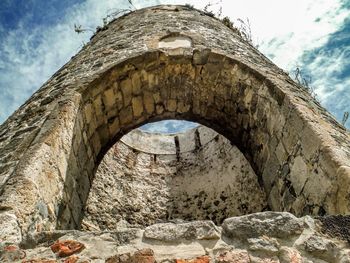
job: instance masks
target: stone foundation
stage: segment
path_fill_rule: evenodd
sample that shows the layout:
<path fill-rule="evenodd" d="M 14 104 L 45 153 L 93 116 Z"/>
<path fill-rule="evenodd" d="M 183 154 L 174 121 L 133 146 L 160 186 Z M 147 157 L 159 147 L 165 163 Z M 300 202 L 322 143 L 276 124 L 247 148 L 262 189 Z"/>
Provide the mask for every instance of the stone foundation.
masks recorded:
<path fill-rule="evenodd" d="M 320 221 L 309 217 L 297 218 L 288 213 L 266 212 L 237 217 L 227 218 L 220 228 L 210 221 L 197 221 L 178 223 L 162 223 L 152 225 L 144 229 L 134 228 L 121 228 L 115 231 L 107 232 L 96 231 L 92 232 L 85 232 L 73 230 L 65 231 L 43 232 L 35 236 L 32 243 L 28 243 L 21 247 L 11 245 L 3 247 L 0 253 L 1 262 L 51 263 L 60 262 L 68 263 L 73 262 L 81 263 L 85 262 L 128 263 L 215 263 L 345 263 L 350 262 L 350 246 L 346 240 L 326 235 L 327 226 Z M 345 224 L 344 228 L 349 228 L 350 226 Z"/>

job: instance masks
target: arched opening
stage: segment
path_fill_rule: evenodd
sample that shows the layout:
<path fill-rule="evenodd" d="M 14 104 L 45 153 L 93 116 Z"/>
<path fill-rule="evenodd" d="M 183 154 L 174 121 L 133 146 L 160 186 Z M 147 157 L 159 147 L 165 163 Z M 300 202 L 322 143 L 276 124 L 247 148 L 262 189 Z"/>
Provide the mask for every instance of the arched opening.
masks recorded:
<path fill-rule="evenodd" d="M 219 226 L 225 218 L 263 211 L 267 209 L 267 202 L 264 190 L 259 184 L 256 176 L 249 163 L 238 149 L 225 138 L 205 126 L 199 126 L 188 130 L 171 134 L 151 133 L 140 129 L 136 129 L 123 136 L 107 153 L 100 164 L 95 176 L 84 211 L 84 216 L 81 227 L 86 230 L 116 230 L 121 227 L 145 227 L 160 222 L 167 222 L 171 220 L 183 220 L 187 221 L 202 220 L 211 220 Z"/>
<path fill-rule="evenodd" d="M 144 124 L 167 119 L 189 120 L 206 126 L 224 137 L 242 153 L 256 175 L 255 182 L 265 193 L 267 205 L 272 211 L 288 211 L 296 215 L 348 214 L 350 206 L 349 190 L 350 176 L 350 153 L 349 134 L 301 87 L 292 81 L 286 73 L 274 65 L 238 34 L 219 20 L 185 6 L 157 6 L 136 11 L 115 20 L 102 28 L 82 50 L 54 75 L 21 107 L 0 127 L 0 217 L 4 223 L 0 236 L 3 240 L 30 245 L 34 239 L 42 234 L 52 236 L 55 229 L 76 229 L 80 227 L 84 211 L 95 182 L 97 169 L 107 152 L 126 134 Z M 268 220 L 279 217 L 280 213 L 261 213 L 256 216 Z M 208 236 L 217 240 L 220 234 L 213 222 L 208 222 L 214 234 Z M 266 234 L 269 229 L 262 224 L 260 234 Z M 287 213 L 285 219 L 300 222 Z M 250 219 L 256 217 L 250 215 L 243 218 L 250 224 Z M 236 220 L 231 218 L 228 224 L 235 225 Z M 295 232 L 283 232 L 289 237 Z M 187 224 L 186 229 L 192 229 L 192 224 Z M 151 238 L 148 232 L 143 236 Z M 221 221 L 219 215 L 214 220 Z M 214 219 L 212 212 L 208 217 Z"/>
<path fill-rule="evenodd" d="M 316 169 L 307 165 L 317 156 L 317 149 L 301 148 L 304 139 L 300 134 L 300 130 L 296 131 L 286 128 L 286 122 L 293 123 L 303 130 L 307 130 L 300 117 L 285 99 L 284 94 L 280 92 L 268 81 L 239 62 L 224 56 L 205 50 L 201 52 L 196 52 L 193 57 L 159 52 L 149 52 L 144 55 L 130 59 L 106 72 L 83 91 L 74 129 L 73 146 L 68 163 L 64 192 L 57 219 L 59 228 L 77 228 L 80 224 L 84 208 L 96 170 L 106 152 L 124 135 L 143 124 L 165 119 L 182 119 L 201 123 L 223 135 L 243 153 L 257 176 L 259 184 L 263 186 L 270 208 L 279 211 L 290 211 L 297 215 L 308 214 L 322 214 L 331 209 L 328 205 L 333 196 L 329 196 L 330 182 L 320 167 Z M 322 185 L 315 192 L 313 180 L 321 181 Z"/>

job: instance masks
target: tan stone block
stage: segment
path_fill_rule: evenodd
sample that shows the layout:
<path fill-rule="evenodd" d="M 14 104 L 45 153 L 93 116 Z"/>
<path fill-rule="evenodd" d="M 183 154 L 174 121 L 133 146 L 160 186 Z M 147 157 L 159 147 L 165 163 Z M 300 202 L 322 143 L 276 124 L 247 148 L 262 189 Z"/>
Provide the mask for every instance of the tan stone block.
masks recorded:
<path fill-rule="evenodd" d="M 193 113 L 199 115 L 200 115 L 201 111 L 200 110 L 200 100 L 198 98 L 194 98 L 193 101 Z"/>
<path fill-rule="evenodd" d="M 117 117 L 113 118 L 115 119 L 110 119 L 108 124 L 109 130 L 110 135 L 113 137 L 120 131 L 120 125 L 119 118 Z"/>
<path fill-rule="evenodd" d="M 141 93 L 141 81 L 140 76 L 138 72 L 137 72 L 133 74 L 132 79 L 132 88 L 133 94 L 138 95 Z"/>
<path fill-rule="evenodd" d="M 107 124 L 105 124 L 101 126 L 97 129 L 100 139 L 100 142 L 102 146 L 102 147 L 106 145 L 110 139 L 109 128 Z"/>
<path fill-rule="evenodd" d="M 144 102 L 145 108 L 147 112 L 147 113 L 152 114 L 154 111 L 155 107 L 154 103 L 153 94 L 149 92 L 144 92 Z"/>
<path fill-rule="evenodd" d="M 121 82 L 120 84 L 123 95 L 124 102 L 124 106 L 128 106 L 130 104 L 132 97 L 132 83 L 130 79 L 126 79 L 122 81 Z"/>
<path fill-rule="evenodd" d="M 172 112 L 176 111 L 177 107 L 177 101 L 174 99 L 169 99 L 166 103 L 166 107 L 168 111 Z"/>
<path fill-rule="evenodd" d="M 190 105 L 185 103 L 186 102 L 180 101 L 179 102 L 177 108 L 177 112 L 182 113 L 188 112 L 190 108 Z"/>
<path fill-rule="evenodd" d="M 104 92 L 103 100 L 104 104 L 105 105 L 107 110 L 108 110 L 113 107 L 115 106 L 115 102 L 116 102 L 115 98 L 114 91 L 113 89 L 109 89 Z"/>
<path fill-rule="evenodd" d="M 153 94 L 154 101 L 156 104 L 161 102 L 161 96 L 159 92 L 157 92 Z"/>
<path fill-rule="evenodd" d="M 133 114 L 132 107 L 130 106 L 125 108 L 124 108 L 120 111 L 119 116 L 121 126 L 122 125 L 126 124 L 130 124 L 132 122 L 133 118 Z"/>
<path fill-rule="evenodd" d="M 241 263 L 250 263 L 250 260 L 248 252 L 245 250 L 233 250 L 229 251 L 224 251 L 217 254 L 215 262 L 220 263 L 226 263 L 230 262 Z"/>
<path fill-rule="evenodd" d="M 101 149 L 101 145 L 99 136 L 97 132 L 96 131 L 90 139 L 90 141 L 93 147 L 93 150 L 96 157 L 99 153 Z"/>
<path fill-rule="evenodd" d="M 118 110 L 116 107 L 109 109 L 107 113 L 106 112 L 107 116 L 106 115 L 108 122 L 111 118 L 112 119 L 117 116 L 119 111 Z"/>
<path fill-rule="evenodd" d="M 117 110 L 121 110 L 123 107 L 123 97 L 122 92 L 118 91 L 115 95 L 115 97 L 116 107 L 119 109 Z"/>
<path fill-rule="evenodd" d="M 277 158 L 279 162 L 280 163 L 284 163 L 286 160 L 288 156 L 286 151 L 282 143 L 280 142 L 279 142 L 275 150 Z"/>
<path fill-rule="evenodd" d="M 309 175 L 308 167 L 307 166 L 305 162 L 301 156 L 297 156 L 294 160 L 293 166 L 291 168 L 290 175 L 290 179 L 292 183 L 294 190 L 298 196 L 301 192 Z"/>
<path fill-rule="evenodd" d="M 90 122 L 92 118 L 93 112 L 92 104 L 91 103 L 87 103 L 84 107 L 84 113 L 87 124 L 88 123 Z"/>
<path fill-rule="evenodd" d="M 94 101 L 93 104 L 96 114 L 96 123 L 97 127 L 101 126 L 102 124 L 106 123 L 105 107 L 102 101 L 102 96 L 100 95 L 98 95 Z"/>
<path fill-rule="evenodd" d="M 349 195 L 350 197 L 350 187 L 349 189 L 350 181 L 350 167 L 346 166 L 341 166 L 337 171 L 337 181 L 338 185 L 337 200 L 336 205 L 337 211 L 336 211 L 332 213 L 346 214 L 350 206 Z"/>
<path fill-rule="evenodd" d="M 330 194 L 333 188 L 332 187 L 332 183 L 328 177 L 319 167 L 316 174 L 313 170 L 308 175 L 308 176 L 307 180 L 303 189 L 303 194 L 308 200 L 309 201 L 316 205 L 322 205 L 323 202 L 326 197 L 326 196 Z"/>
<path fill-rule="evenodd" d="M 163 113 L 164 112 L 164 108 L 163 105 L 156 105 L 156 113 L 159 115 Z"/>
<path fill-rule="evenodd" d="M 105 86 L 101 83 L 99 84 L 98 85 L 98 86 L 91 89 L 91 95 L 92 95 L 91 97 L 93 98 L 100 94 L 104 87 Z"/>
<path fill-rule="evenodd" d="M 95 110 L 96 116 L 102 116 L 104 113 L 104 107 L 102 101 L 102 97 L 103 96 L 99 95 L 94 99 L 93 104 Z"/>
<path fill-rule="evenodd" d="M 148 76 L 147 76 L 149 88 L 153 88 L 154 86 L 158 84 L 158 80 L 154 74 L 148 73 Z"/>
<path fill-rule="evenodd" d="M 134 116 L 137 117 L 141 116 L 143 112 L 143 100 L 141 96 L 137 96 L 132 99 L 132 105 Z"/>
<path fill-rule="evenodd" d="M 87 132 L 88 137 L 91 137 L 92 135 L 95 131 L 97 127 L 96 118 L 97 117 L 93 116 L 89 123 L 88 130 L 88 134 Z"/>

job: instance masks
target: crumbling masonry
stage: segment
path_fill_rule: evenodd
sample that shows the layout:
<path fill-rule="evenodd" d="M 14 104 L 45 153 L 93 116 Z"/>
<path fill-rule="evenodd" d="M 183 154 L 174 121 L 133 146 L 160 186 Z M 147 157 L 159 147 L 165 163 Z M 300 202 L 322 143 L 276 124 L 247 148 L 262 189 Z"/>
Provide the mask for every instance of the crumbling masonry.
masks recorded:
<path fill-rule="evenodd" d="M 350 137 L 348 132 L 301 87 L 233 30 L 224 25 L 221 21 L 202 12 L 185 6 L 157 6 L 136 11 L 116 19 L 96 33 L 88 44 L 53 76 L 0 127 L 0 255 L 5 263 L 13 254 L 28 260 L 37 257 L 58 259 L 70 255 L 59 252 L 66 243 L 48 246 L 58 238 L 79 240 L 79 245 L 67 247 L 82 258 L 120 262 L 120 257 L 127 252 L 130 262 L 146 262 L 201 257 L 189 262 L 316 262 L 350 262 L 349 249 L 342 226 L 349 220 L 344 217 L 332 217 L 329 222 L 324 215 L 350 214 Z M 99 165 L 108 150 L 123 146 L 125 152 L 144 151 L 121 140 L 119 146 L 113 146 L 128 132 L 146 123 L 165 119 L 185 119 L 205 125 L 226 138 L 217 143 L 230 142 L 248 165 L 249 174 L 241 193 L 242 200 L 236 203 L 226 195 L 218 204 L 218 212 L 191 212 L 186 215 L 178 211 L 181 206 L 202 208 L 194 189 L 187 199 L 174 198 L 172 214 L 189 222 L 155 224 L 158 219 L 170 219 L 169 215 L 156 217 L 141 205 L 129 219 L 131 226 L 121 225 L 113 219 L 110 226 L 97 220 L 100 216 L 94 207 L 94 184 L 103 181 L 103 174 L 94 180 Z M 215 147 L 194 140 L 194 146 L 189 152 L 202 152 L 204 157 L 209 156 L 206 147 Z M 175 144 L 171 168 L 187 154 L 178 152 Z M 341 222 L 343 235 L 334 230 L 334 236 L 329 236 L 337 222 Z M 120 206 L 117 210 L 101 211 L 107 217 L 116 211 L 132 211 Z M 191 183 L 185 172 L 181 172 L 186 183 L 174 180 L 185 187 Z M 93 245 L 102 244 L 93 259 Z M 217 227 L 210 221 L 192 221 L 197 219 L 210 219 L 223 227 Z M 107 240 L 101 230 L 114 232 Z M 68 231 L 75 229 L 93 230 L 95 234 L 88 232 Z M 253 195 L 246 196 L 243 189 L 251 191 Z M 231 178 L 242 178 L 239 171 Z M 224 218 L 243 214 L 251 214 L 241 217 Z M 146 151 L 145 156 L 158 156 Z M 322 217 L 315 220 L 307 215 Z M 123 156 L 119 154 L 117 160 L 122 160 Z M 261 212 L 269 209 L 277 212 Z M 158 201 L 159 212 L 163 209 Z"/>

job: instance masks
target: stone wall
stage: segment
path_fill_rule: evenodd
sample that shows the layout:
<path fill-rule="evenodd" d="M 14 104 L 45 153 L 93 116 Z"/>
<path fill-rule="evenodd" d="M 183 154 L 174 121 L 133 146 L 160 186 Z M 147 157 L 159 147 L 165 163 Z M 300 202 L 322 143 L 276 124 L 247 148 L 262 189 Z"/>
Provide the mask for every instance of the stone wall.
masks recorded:
<path fill-rule="evenodd" d="M 65 231 L 43 232 L 35 236 L 33 242 L 23 247 L 12 245 L 4 246 L 0 253 L 0 262 L 43 263 L 81 263 L 85 262 L 98 263 L 103 262 L 112 263 L 235 263 L 350 263 L 350 247 L 348 241 L 335 235 L 331 236 L 326 233 L 330 225 L 308 216 L 299 219 L 289 213 L 265 212 L 239 217 L 227 218 L 220 228 L 210 221 L 196 221 L 179 223 L 162 223 L 151 225 L 145 229 L 133 228 L 121 228 L 112 232 L 94 231 L 96 232 Z M 343 225 L 332 225 L 343 230 L 350 228 L 350 223 Z"/>
<path fill-rule="evenodd" d="M 171 135 L 146 133 L 139 130 L 135 130 L 126 135 L 107 152 L 98 169 L 87 200 L 84 219 L 82 225 L 85 230 L 116 230 L 122 225 L 147 226 L 154 223 L 174 219 L 180 219 L 188 221 L 209 219 L 220 225 L 225 218 L 262 211 L 267 205 L 264 189 L 258 183 L 257 177 L 242 153 L 226 139 L 206 127 L 201 126 L 187 132 Z M 176 150 L 175 140 L 178 140 L 178 149 Z"/>
<path fill-rule="evenodd" d="M 80 225 L 84 208 L 97 167 L 107 150 L 126 133 L 145 123 L 168 118 L 192 120 L 206 125 L 223 135 L 239 148 L 249 162 L 268 196 L 268 205 L 272 210 L 289 211 L 297 215 L 346 214 L 350 213 L 350 137 L 348 132 L 307 93 L 304 88 L 293 82 L 290 77 L 239 36 L 238 32 L 227 27 L 220 21 L 192 8 L 180 6 L 159 6 L 136 11 L 115 20 L 98 32 L 87 45 L 51 78 L 0 127 L 0 215 L 1 229 L 9 229 L 0 235 L 1 240 L 16 242 L 29 239 L 38 232 L 57 229 L 74 229 Z"/>

